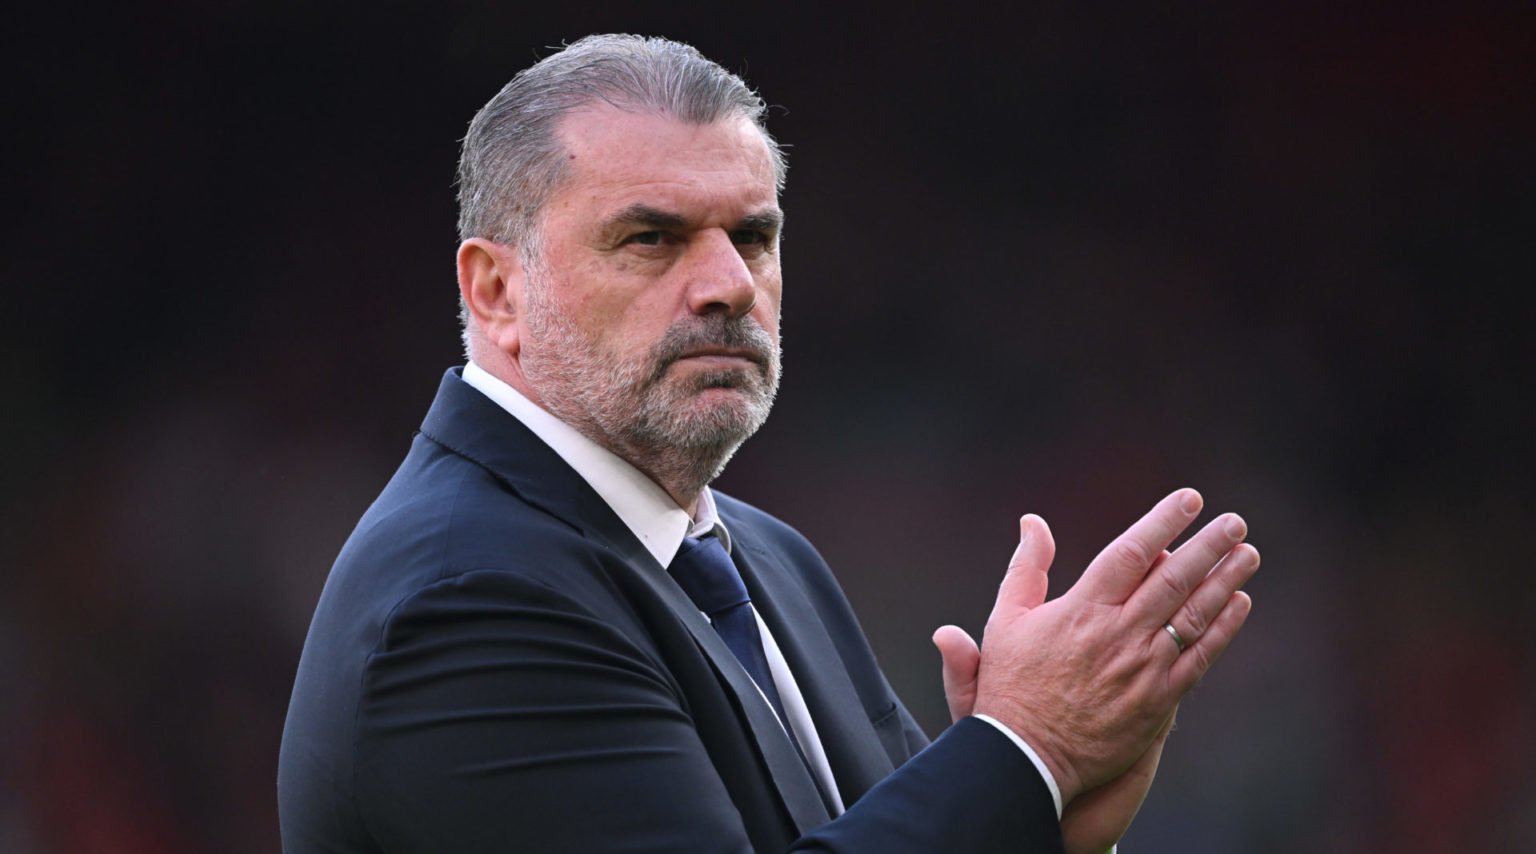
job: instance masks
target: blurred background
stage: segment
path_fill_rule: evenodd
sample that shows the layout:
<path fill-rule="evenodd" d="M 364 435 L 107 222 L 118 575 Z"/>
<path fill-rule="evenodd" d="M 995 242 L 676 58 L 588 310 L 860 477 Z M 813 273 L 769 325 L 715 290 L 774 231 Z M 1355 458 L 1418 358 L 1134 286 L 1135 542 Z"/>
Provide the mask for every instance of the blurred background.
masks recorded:
<path fill-rule="evenodd" d="M 791 152 L 786 243 L 786 382 L 776 413 L 719 484 L 801 527 L 837 569 L 894 684 L 933 734 L 947 723 L 930 632 L 947 621 L 979 633 L 1025 511 L 1043 514 L 1060 544 L 1052 593 L 1065 590 L 1100 546 L 1173 487 L 1201 488 L 1210 511 L 1242 511 L 1265 558 L 1246 632 L 1183 709 L 1158 782 L 1123 848 L 1127 853 L 1522 850 L 1536 844 L 1536 587 L 1527 580 L 1533 498 L 1529 312 L 1516 306 L 1536 280 L 1532 16 L 1525 4 L 1135 3 L 907 4 L 817 11 L 712 5 L 228 2 L 32 8 L 10 33 L 3 307 L 0 501 L 0 852 L 275 852 L 275 762 L 287 697 L 311 610 L 335 552 L 403 454 L 444 369 L 456 363 L 453 168 L 468 118 L 518 69 L 588 31 L 635 31 L 681 38 L 750 80 L 775 107 L 770 127 Z"/>

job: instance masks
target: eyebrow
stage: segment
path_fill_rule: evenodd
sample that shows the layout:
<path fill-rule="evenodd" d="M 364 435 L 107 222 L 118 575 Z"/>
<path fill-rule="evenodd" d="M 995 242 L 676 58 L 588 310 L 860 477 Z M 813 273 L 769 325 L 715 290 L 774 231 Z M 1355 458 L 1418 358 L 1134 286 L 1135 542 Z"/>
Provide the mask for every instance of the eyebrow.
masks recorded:
<path fill-rule="evenodd" d="M 736 229 L 769 232 L 775 233 L 781 230 L 784 220 L 784 215 L 782 211 L 776 208 L 771 208 L 749 214 L 737 222 Z"/>
<path fill-rule="evenodd" d="M 643 203 L 637 203 L 624 208 L 608 220 L 609 227 L 641 226 L 658 229 L 686 229 L 689 225 L 689 220 L 680 214 L 651 207 Z M 782 228 L 784 217 L 783 212 L 776 208 L 770 208 L 748 214 L 736 222 L 731 230 L 753 230 L 775 232 Z"/>
<path fill-rule="evenodd" d="M 680 229 L 687 226 L 687 219 L 679 214 L 656 209 L 642 203 L 636 203 L 625 208 L 609 219 L 610 226 L 645 226 L 660 229 Z"/>

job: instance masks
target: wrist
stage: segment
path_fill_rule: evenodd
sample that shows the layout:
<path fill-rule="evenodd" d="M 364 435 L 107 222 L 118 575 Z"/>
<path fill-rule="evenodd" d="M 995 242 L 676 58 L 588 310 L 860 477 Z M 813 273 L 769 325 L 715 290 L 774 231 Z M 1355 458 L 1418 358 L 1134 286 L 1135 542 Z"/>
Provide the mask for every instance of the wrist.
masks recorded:
<path fill-rule="evenodd" d="M 978 703 L 973 715 L 989 722 L 1010 737 L 1026 754 L 1042 773 L 1055 798 L 1058 814 L 1083 791 L 1082 780 L 1070 764 L 1063 761 L 1055 748 L 1056 742 L 1049 737 L 1049 727 L 1031 726 L 1017 722 L 1025 715 L 1012 714 L 983 703 Z"/>
<path fill-rule="evenodd" d="M 1026 757 L 1034 767 L 1049 791 L 1058 819 L 1063 818 L 1064 804 L 1062 792 L 1056 776 L 1040 755 L 1029 743 L 1010 727 L 993 717 L 984 713 L 974 713 L 973 717 L 990 725 L 1006 736 Z"/>

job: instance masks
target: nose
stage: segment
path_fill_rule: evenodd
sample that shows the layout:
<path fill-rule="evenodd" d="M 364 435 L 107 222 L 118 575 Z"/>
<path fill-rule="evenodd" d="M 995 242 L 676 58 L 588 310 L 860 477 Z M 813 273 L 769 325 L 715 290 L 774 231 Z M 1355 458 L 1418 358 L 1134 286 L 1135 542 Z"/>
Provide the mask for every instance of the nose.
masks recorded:
<path fill-rule="evenodd" d="M 732 318 L 746 314 L 754 306 L 757 296 L 755 280 L 739 250 L 726 231 L 715 229 L 701 234 L 696 240 L 689 259 L 687 300 L 691 311 L 699 315 L 723 313 Z"/>

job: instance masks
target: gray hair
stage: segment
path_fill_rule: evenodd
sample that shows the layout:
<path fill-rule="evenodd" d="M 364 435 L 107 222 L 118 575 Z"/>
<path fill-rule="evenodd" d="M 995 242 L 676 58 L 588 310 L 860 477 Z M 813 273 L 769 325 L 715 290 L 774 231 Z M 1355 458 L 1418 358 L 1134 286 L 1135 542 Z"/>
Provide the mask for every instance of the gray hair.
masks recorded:
<path fill-rule="evenodd" d="M 783 152 L 764 127 L 766 104 L 745 82 L 688 45 L 660 38 L 625 35 L 589 35 L 515 75 L 473 118 L 463 142 L 458 170 L 459 240 L 480 237 L 515 246 L 527 257 L 537 244 L 539 212 L 566 174 L 565 153 L 557 132 L 561 120 L 570 112 L 598 101 L 626 111 L 653 111 L 690 124 L 706 124 L 737 117 L 750 119 L 762 132 L 773 159 L 776 184 L 782 189 L 786 167 Z"/>

